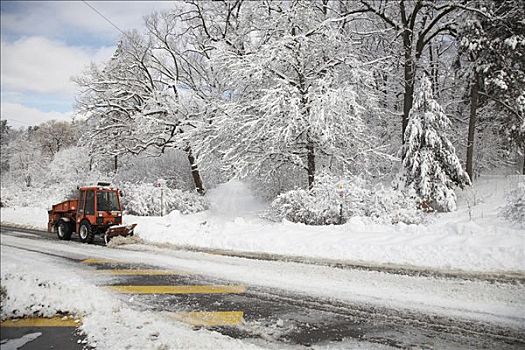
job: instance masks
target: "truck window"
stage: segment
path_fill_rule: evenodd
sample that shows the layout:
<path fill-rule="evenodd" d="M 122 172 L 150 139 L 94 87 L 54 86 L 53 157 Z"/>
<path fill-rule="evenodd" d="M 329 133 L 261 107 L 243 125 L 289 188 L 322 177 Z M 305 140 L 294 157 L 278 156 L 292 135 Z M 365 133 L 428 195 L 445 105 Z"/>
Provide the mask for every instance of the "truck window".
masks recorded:
<path fill-rule="evenodd" d="M 95 209 L 94 201 L 95 197 L 94 195 L 94 191 L 90 190 L 91 191 L 86 191 L 85 211 L 85 215 L 94 215 L 95 213 L 94 207 Z"/>
<path fill-rule="evenodd" d="M 85 191 L 80 191 L 79 201 L 78 208 L 78 213 L 81 214 L 83 213 L 84 209 L 85 195 Z"/>
<path fill-rule="evenodd" d="M 120 210 L 116 192 L 108 191 L 98 191 L 97 194 L 97 210 L 100 211 L 118 211 Z"/>

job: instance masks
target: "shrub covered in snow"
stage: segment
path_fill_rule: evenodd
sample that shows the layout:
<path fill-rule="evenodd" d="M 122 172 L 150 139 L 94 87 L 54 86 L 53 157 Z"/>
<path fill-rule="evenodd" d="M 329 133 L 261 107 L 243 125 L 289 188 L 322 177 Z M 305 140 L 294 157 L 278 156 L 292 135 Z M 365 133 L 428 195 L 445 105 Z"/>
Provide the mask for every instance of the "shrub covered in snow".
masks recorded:
<path fill-rule="evenodd" d="M 522 182 L 518 184 L 517 188 L 509 192 L 507 196 L 507 202 L 501 211 L 501 214 L 508 219 L 519 224 L 525 228 L 525 183 Z"/>
<path fill-rule="evenodd" d="M 418 205 L 415 193 L 408 193 L 378 185 L 372 190 L 366 215 L 374 219 L 374 221 L 385 223 L 389 222 L 394 224 L 401 222 L 409 224 L 417 224 L 421 222 L 423 218 L 423 213 L 417 209 Z"/>
<path fill-rule="evenodd" d="M 271 204 L 271 209 L 275 216 L 280 219 L 284 218 L 293 222 L 300 222 L 309 225 L 325 225 L 338 223 L 339 219 L 338 207 L 333 205 L 329 200 L 324 201 L 320 198 L 316 198 L 312 192 L 299 189 L 286 192 L 278 196 Z"/>
<path fill-rule="evenodd" d="M 345 198 L 340 198 L 336 191 L 336 185 L 340 180 L 332 175 L 323 174 L 318 177 L 314 186 L 310 191 L 299 189 L 289 191 L 280 195 L 272 202 L 270 211 L 272 216 L 278 219 L 286 219 L 293 222 L 300 222 L 309 225 L 323 225 L 336 224 L 347 221 L 351 216 L 368 216 L 376 222 L 385 223 L 419 223 L 422 219 L 422 213 L 418 210 L 415 198 L 400 191 L 378 185 L 374 189 L 361 177 L 353 177 L 347 182 L 349 191 Z M 340 207 L 343 203 L 343 216 L 340 218 Z"/>
<path fill-rule="evenodd" d="M 155 187 L 152 183 L 144 183 L 140 184 L 128 183 L 123 183 L 119 185 L 124 195 L 122 199 L 124 209 L 128 211 L 130 214 L 142 216 L 161 215 L 161 194 L 163 201 L 164 214 L 174 210 L 178 210 L 184 214 L 199 212 L 208 209 L 209 204 L 206 198 L 196 193 L 182 191 L 177 189 Z"/>

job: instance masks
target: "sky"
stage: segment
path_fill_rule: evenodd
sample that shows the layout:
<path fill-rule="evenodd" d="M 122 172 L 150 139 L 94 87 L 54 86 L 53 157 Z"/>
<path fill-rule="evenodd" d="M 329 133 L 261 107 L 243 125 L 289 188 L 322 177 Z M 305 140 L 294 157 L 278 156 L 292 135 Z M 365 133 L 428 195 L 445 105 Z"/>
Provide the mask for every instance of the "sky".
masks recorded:
<path fill-rule="evenodd" d="M 6 119 L 11 127 L 25 127 L 39 124 L 48 120 L 70 120 L 73 114 L 77 89 L 71 78 L 80 75 L 91 62 L 102 63 L 111 57 L 122 33 L 88 5 L 91 5 L 120 29 L 124 31 L 135 29 L 141 31 L 144 27 L 143 17 L 151 12 L 164 10 L 173 7 L 173 2 L 165 1 L 90 1 L 86 3 L 82 1 L 6 1 L 2 0 L 0 4 L 1 10 L 1 109 L 1 120 Z"/>

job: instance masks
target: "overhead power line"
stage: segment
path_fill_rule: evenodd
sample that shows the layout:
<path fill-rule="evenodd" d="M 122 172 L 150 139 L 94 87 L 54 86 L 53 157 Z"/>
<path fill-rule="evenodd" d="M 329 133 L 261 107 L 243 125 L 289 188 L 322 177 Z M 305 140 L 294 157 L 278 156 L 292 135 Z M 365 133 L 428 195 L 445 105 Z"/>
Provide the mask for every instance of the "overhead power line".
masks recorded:
<path fill-rule="evenodd" d="M 84 3 L 111 25 L 116 29 L 122 34 L 126 36 L 128 35 L 122 30 L 113 22 L 107 17 L 99 11 L 93 6 L 86 1 L 87 0 L 82 0 L 83 4 Z"/>

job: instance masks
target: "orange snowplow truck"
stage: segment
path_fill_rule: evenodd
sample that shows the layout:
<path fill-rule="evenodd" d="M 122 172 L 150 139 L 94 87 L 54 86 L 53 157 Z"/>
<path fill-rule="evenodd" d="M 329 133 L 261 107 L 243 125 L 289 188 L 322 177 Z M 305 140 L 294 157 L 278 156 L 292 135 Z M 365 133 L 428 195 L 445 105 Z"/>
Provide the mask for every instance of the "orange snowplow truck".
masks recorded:
<path fill-rule="evenodd" d="M 120 198 L 120 191 L 116 188 L 110 187 L 109 183 L 99 183 L 95 186 L 79 187 L 79 194 L 78 199 L 72 199 L 53 205 L 51 210 L 49 210 L 48 232 L 55 231 L 59 239 L 64 240 L 70 240 L 73 233 L 78 233 L 81 242 L 86 243 L 92 243 L 96 234 L 104 235 L 105 242 L 108 243 L 111 238 L 117 236 L 128 236 L 133 235 L 136 224 L 125 226 L 122 225 L 122 208 Z"/>

